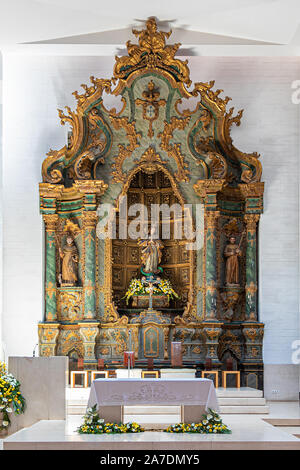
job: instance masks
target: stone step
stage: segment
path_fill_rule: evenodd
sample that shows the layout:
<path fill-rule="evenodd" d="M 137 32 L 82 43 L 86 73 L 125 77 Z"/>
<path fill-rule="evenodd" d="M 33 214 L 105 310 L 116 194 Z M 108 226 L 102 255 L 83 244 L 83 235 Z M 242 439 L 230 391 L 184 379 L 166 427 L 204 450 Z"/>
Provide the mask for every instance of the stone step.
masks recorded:
<path fill-rule="evenodd" d="M 299 438 L 300 432 L 300 427 L 298 426 L 276 426 L 277 429 L 281 429 L 280 430 L 289 434 L 291 434 Z"/>
<path fill-rule="evenodd" d="M 268 414 L 269 412 L 269 407 L 267 406 L 220 406 L 220 414 Z"/>
<path fill-rule="evenodd" d="M 67 408 L 67 415 L 79 415 L 83 416 L 86 412 L 86 406 L 82 405 L 69 405 Z"/>
<path fill-rule="evenodd" d="M 224 397 L 233 398 L 251 398 L 249 397 L 254 398 L 254 397 L 261 398 L 263 397 L 263 391 L 252 388 L 247 387 L 239 388 L 241 389 L 235 388 L 227 388 L 219 387 L 216 391 L 218 398 L 226 398 Z"/>
<path fill-rule="evenodd" d="M 246 406 L 264 406 L 266 405 L 266 401 L 264 398 L 254 397 L 219 397 L 218 401 L 220 406 L 241 406 L 239 405 Z"/>
<path fill-rule="evenodd" d="M 265 418 L 264 421 L 272 425 L 277 427 L 282 426 L 291 426 L 300 427 L 300 418 Z"/>

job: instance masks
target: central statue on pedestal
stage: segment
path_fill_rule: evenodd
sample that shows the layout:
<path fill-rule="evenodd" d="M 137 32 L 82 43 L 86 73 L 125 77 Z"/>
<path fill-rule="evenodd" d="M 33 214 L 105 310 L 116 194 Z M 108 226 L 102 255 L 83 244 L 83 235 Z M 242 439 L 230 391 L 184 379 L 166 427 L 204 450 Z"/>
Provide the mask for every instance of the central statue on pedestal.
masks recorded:
<path fill-rule="evenodd" d="M 163 269 L 158 267 L 161 261 L 162 255 L 162 250 L 164 246 L 162 242 L 158 239 L 155 239 L 154 237 L 156 230 L 153 226 L 150 233 L 150 238 L 143 240 L 139 240 L 138 245 L 142 248 L 141 255 L 141 259 L 143 266 L 141 271 L 146 277 L 149 275 L 156 275 Z"/>
<path fill-rule="evenodd" d="M 161 307 L 168 307 L 170 299 L 174 298 L 178 298 L 178 296 L 172 287 L 170 281 L 166 279 L 162 279 L 160 276 L 163 272 L 163 268 L 159 266 L 162 258 L 162 251 L 164 247 L 163 243 L 159 239 L 155 237 L 156 233 L 156 227 L 152 227 L 148 239 L 138 240 L 138 244 L 141 248 L 141 266 L 140 270 L 143 275 L 141 279 L 132 279 L 125 295 L 127 304 L 132 296 L 132 307 L 139 307 L 143 308 L 147 307 L 152 308 L 152 306 Z"/>

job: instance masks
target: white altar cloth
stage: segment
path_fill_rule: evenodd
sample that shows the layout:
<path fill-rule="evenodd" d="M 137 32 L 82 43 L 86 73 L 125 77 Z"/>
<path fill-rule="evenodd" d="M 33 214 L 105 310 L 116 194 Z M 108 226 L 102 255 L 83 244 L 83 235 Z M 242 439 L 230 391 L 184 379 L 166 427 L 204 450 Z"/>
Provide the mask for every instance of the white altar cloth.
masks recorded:
<path fill-rule="evenodd" d="M 105 406 L 147 405 L 187 405 L 194 406 L 200 405 L 206 409 L 211 408 L 216 411 L 219 411 L 218 402 L 214 385 L 212 380 L 196 378 L 188 379 L 149 379 L 126 378 L 122 379 L 100 379 L 94 380 L 91 386 L 90 395 L 88 403 L 88 408 L 97 405 L 98 407 Z"/>

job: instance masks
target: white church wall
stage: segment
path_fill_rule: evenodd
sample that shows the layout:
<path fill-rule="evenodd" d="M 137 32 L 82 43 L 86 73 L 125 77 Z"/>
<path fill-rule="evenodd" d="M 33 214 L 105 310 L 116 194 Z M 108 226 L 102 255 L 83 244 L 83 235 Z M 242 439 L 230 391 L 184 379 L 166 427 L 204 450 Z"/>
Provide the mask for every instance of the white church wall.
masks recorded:
<path fill-rule="evenodd" d="M 262 179 L 265 183 L 265 210 L 260 222 L 259 267 L 260 290 L 259 294 L 260 320 L 265 323 L 264 358 L 265 364 L 291 364 L 292 341 L 299 339 L 299 304 L 298 299 L 299 277 L 299 255 L 298 244 L 299 230 L 298 211 L 299 107 L 291 102 L 291 83 L 300 78 L 299 58 L 231 57 L 190 57 L 191 78 L 195 81 L 216 80 L 215 88 L 222 88 L 233 100 L 227 105 L 245 109 L 240 128 L 233 127 L 232 134 L 235 146 L 245 152 L 257 151 L 262 155 L 263 173 Z M 68 105 L 73 108 L 77 105 L 71 93 L 75 90 L 80 90 L 80 84 L 89 82 L 90 75 L 106 78 L 111 77 L 114 61 L 112 57 L 26 55 L 7 53 L 4 57 L 4 131 L 3 164 L 4 234 L 4 264 L 3 333 L 8 355 L 30 355 L 37 340 L 37 324 L 42 318 L 43 305 L 42 286 L 43 267 L 42 256 L 42 220 L 39 214 L 38 183 L 41 179 L 41 164 L 49 148 L 57 149 L 65 145 L 67 128 L 60 126 L 56 109 Z"/>

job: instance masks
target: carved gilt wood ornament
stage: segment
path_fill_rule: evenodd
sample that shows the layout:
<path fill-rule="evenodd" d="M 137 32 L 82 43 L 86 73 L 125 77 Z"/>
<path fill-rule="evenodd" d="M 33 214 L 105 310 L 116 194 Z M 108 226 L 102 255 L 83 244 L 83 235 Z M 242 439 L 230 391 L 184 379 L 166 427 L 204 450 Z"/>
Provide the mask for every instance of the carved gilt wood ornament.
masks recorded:
<path fill-rule="evenodd" d="M 226 108 L 230 98 L 221 96 L 223 89 L 214 90 L 214 81 L 191 83 L 187 61 L 175 57 L 180 44 L 167 44 L 171 32 L 159 31 L 155 18 L 149 18 L 142 30 L 132 30 L 138 43 L 127 42 L 127 56 L 117 57 L 111 79 L 90 78 L 90 85 L 82 85 L 83 93 L 73 92 L 78 107 L 73 111 L 70 107 L 58 111 L 61 124 L 71 126 L 69 142 L 61 150 L 50 150 L 42 165 L 42 182 L 40 186 L 40 206 L 45 224 L 45 317 L 40 326 L 40 354 L 68 354 L 72 349 L 90 361 L 96 361 L 97 357 L 111 358 L 120 357 L 127 344 L 128 332 L 131 328 L 137 359 L 141 350 L 139 324 L 131 324 L 129 317 L 119 312 L 113 297 L 113 282 L 122 282 L 122 272 L 115 269 L 111 239 L 100 240 L 97 234 L 97 208 L 100 203 L 113 204 L 118 214 L 120 197 L 128 194 L 133 198 L 141 191 L 148 202 L 158 193 L 163 200 L 177 200 L 180 204 L 201 205 L 204 211 L 203 246 L 187 255 L 174 239 L 166 249 L 165 272 L 172 274 L 176 266 L 179 278 L 174 281 L 189 286 L 183 298 L 183 314 L 171 315 L 170 326 L 164 325 L 159 346 L 162 357 L 169 358 L 168 343 L 176 337 L 183 337 L 186 360 L 204 360 L 208 357 L 218 364 L 218 340 L 227 324 L 238 322 L 241 333 L 234 338 L 236 348 L 244 346 L 236 343 L 240 337 L 247 345 L 249 328 L 243 326 L 247 321 L 261 330 L 257 308 L 256 246 L 258 221 L 263 209 L 264 184 L 260 181 L 262 170 L 258 153 L 243 153 L 233 145 L 230 131 L 233 124 L 240 126 L 243 109 L 234 114 L 234 107 Z M 243 240 L 237 257 L 231 264 L 231 271 L 226 268 L 226 247 L 231 240 L 239 242 L 243 232 Z M 107 109 L 103 102 L 103 93 L 121 99 L 121 110 Z M 150 189 L 134 187 L 134 182 L 141 171 Z M 241 363 L 251 364 L 251 348 L 245 347 L 245 353 L 239 355 Z M 120 257 L 124 251 L 136 257 L 135 246 L 130 250 L 121 245 L 114 250 Z M 66 263 L 64 251 L 69 251 L 70 264 Z M 256 352 L 255 363 L 262 363 L 262 358 Z M 151 180 L 162 185 L 151 189 Z M 198 103 L 189 109 L 189 99 L 194 103 L 196 97 Z M 193 224 L 195 228 L 195 215 L 193 211 Z M 89 323 L 91 331 L 86 335 Z"/>

